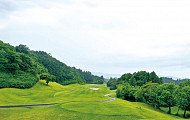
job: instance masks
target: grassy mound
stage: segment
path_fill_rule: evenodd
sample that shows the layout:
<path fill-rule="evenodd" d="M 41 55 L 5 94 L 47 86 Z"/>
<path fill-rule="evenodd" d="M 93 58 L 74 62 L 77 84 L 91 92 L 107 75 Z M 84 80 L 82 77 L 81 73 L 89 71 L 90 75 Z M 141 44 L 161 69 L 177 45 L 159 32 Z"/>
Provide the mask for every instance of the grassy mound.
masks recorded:
<path fill-rule="evenodd" d="M 25 89 L 7 88 L 0 89 L 0 106 L 7 105 L 20 105 L 39 104 L 60 103 L 52 106 L 47 106 L 28 108 L 0 108 L 0 120 L 14 120 L 27 119 L 41 120 L 45 119 L 49 120 L 56 119 L 64 119 L 73 120 L 79 119 L 86 120 L 93 119 L 91 120 L 118 119 L 131 119 L 129 120 L 136 119 L 169 119 L 173 120 L 174 119 L 178 119 L 179 117 L 172 116 L 164 113 L 150 106 L 143 103 L 134 102 L 130 102 L 119 99 L 114 101 L 106 102 L 100 102 L 99 100 L 111 99 L 103 95 L 110 93 L 115 91 L 111 91 L 103 85 L 82 85 L 74 84 L 66 86 L 63 86 L 54 82 L 50 82 L 48 86 L 45 83 L 45 81 L 40 80 L 35 86 L 29 89 Z M 99 90 L 93 90 L 89 88 L 99 88 Z"/>

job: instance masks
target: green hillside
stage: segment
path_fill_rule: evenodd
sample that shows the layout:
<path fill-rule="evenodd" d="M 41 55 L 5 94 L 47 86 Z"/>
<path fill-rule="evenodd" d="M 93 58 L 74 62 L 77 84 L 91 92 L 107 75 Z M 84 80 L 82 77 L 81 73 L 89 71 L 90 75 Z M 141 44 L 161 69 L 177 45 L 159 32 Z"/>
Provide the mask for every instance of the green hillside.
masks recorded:
<path fill-rule="evenodd" d="M 112 101 L 104 102 L 100 102 L 100 100 L 105 100 L 110 98 L 103 96 L 106 94 L 116 92 L 110 90 L 104 85 L 87 84 L 85 85 L 74 84 L 65 86 L 63 86 L 54 82 L 50 82 L 48 86 L 45 83 L 45 81 L 40 80 L 35 86 L 29 89 L 6 88 L 0 89 L 0 106 L 11 105 L 21 105 L 38 104 L 55 103 L 59 103 L 51 106 L 46 106 L 27 108 L 0 108 L 0 120 L 21 120 L 19 119 L 27 120 L 29 119 L 34 120 L 52 120 L 54 119 L 59 120 L 63 119 L 68 120 L 74 120 L 78 119 L 87 120 L 91 119 L 94 120 L 103 120 L 107 119 L 111 120 L 122 119 L 135 119 L 133 120 L 140 119 L 165 119 L 169 120 L 179 119 L 179 117 L 174 116 L 166 114 L 166 113 L 159 110 L 155 109 L 151 106 L 143 103 L 137 102 L 131 102 L 119 99 Z M 89 88 L 99 88 L 99 90 L 93 90 Z"/>
<path fill-rule="evenodd" d="M 53 57 L 49 54 L 43 51 L 33 51 L 29 49 L 26 45 L 20 45 L 15 47 L 7 43 L 3 43 L 3 41 L 0 41 L 0 88 L 29 88 L 31 87 L 39 81 L 39 76 L 44 73 L 51 74 L 49 75 L 54 75 L 56 80 L 55 81 L 60 84 L 65 85 L 76 83 L 83 84 L 87 83 L 96 84 L 102 84 L 104 83 L 104 79 L 103 77 L 99 77 L 91 74 L 91 72 L 85 71 L 68 66 L 62 62 Z"/>
<path fill-rule="evenodd" d="M 37 65 L 33 59 L 28 55 L 30 54 L 16 52 L 16 48 L 8 44 L 6 44 L 1 41 L 0 42 L 0 88 L 8 87 L 19 88 L 29 88 L 33 86 L 39 79 L 37 76 Z"/>
<path fill-rule="evenodd" d="M 74 67 L 67 66 L 67 65 L 53 57 L 49 54 L 43 51 L 29 51 L 31 52 L 31 56 L 34 56 L 32 57 L 37 59 L 35 60 L 44 66 L 44 67 L 48 69 L 49 73 L 55 76 L 56 76 L 56 82 L 57 82 L 63 85 L 71 84 L 75 83 L 86 84 L 84 83 L 91 84 L 102 84 L 104 83 L 104 79 L 103 77 L 99 77 L 91 74 L 91 72 L 87 71 L 83 71 Z"/>

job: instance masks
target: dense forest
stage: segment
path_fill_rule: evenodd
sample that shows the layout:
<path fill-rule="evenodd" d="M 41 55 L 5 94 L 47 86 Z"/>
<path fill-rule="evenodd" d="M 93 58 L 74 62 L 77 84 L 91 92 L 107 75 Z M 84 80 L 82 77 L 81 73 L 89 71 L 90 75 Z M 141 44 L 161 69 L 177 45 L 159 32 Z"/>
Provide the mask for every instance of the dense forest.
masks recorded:
<path fill-rule="evenodd" d="M 87 83 L 100 84 L 104 83 L 104 79 L 103 76 L 99 77 L 99 76 L 92 75 L 91 72 L 85 71 L 80 70 L 73 67 L 70 67 L 53 57 L 49 54 L 43 51 L 33 51 L 29 49 L 26 45 L 20 45 L 15 47 L 2 41 L 0 41 L 0 88 L 12 87 L 13 88 L 29 88 L 33 86 L 40 78 L 44 78 L 48 81 L 54 81 L 64 85 L 75 83 L 83 84 Z M 46 77 L 43 76 L 46 75 Z"/>
<path fill-rule="evenodd" d="M 0 88 L 9 87 L 24 88 L 28 88 L 33 86 L 38 80 L 37 71 L 38 67 L 36 62 L 29 56 L 29 53 L 26 49 L 26 53 L 16 52 L 16 48 L 8 44 L 6 44 L 1 41 L 0 42 L 0 84 Z M 45 69 L 44 67 L 43 69 Z M 40 67 L 40 64 L 39 65 Z"/>
<path fill-rule="evenodd" d="M 143 102 L 151 105 L 155 107 L 156 108 L 160 109 L 160 107 L 168 107 L 168 114 L 171 114 L 171 107 L 176 106 L 178 107 L 178 110 L 176 114 L 177 116 L 180 109 L 184 110 L 184 114 L 183 117 L 190 117 L 186 115 L 186 111 L 190 111 L 190 80 L 181 82 L 178 86 L 173 83 L 163 83 L 163 82 L 162 78 L 159 78 L 154 71 L 150 73 L 149 73 L 145 71 L 140 71 L 138 72 L 133 74 L 129 73 L 123 75 L 118 79 L 112 78 L 108 81 L 107 86 L 111 89 L 117 89 L 116 94 L 118 98 L 121 98 L 126 100 L 133 101 Z"/>

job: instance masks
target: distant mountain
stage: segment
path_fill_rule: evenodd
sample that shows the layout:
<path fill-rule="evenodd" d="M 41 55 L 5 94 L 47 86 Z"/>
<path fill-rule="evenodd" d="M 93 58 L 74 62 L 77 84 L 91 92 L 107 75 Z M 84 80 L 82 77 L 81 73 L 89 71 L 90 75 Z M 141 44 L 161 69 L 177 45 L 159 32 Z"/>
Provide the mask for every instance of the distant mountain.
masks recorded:
<path fill-rule="evenodd" d="M 177 80 L 172 79 L 174 78 L 166 77 L 160 77 L 162 78 L 164 83 L 175 83 L 175 85 L 179 85 L 181 82 L 189 80 L 188 78 L 182 79 L 178 78 Z"/>
<path fill-rule="evenodd" d="M 177 80 L 181 78 L 174 76 L 168 76 L 158 75 L 161 79 L 161 77 L 172 78 L 173 80 Z"/>
<path fill-rule="evenodd" d="M 92 72 L 92 74 L 99 76 L 103 76 L 104 78 L 109 79 L 112 77 L 113 78 L 117 78 L 121 77 L 122 74 L 112 74 L 106 73 L 96 72 Z"/>

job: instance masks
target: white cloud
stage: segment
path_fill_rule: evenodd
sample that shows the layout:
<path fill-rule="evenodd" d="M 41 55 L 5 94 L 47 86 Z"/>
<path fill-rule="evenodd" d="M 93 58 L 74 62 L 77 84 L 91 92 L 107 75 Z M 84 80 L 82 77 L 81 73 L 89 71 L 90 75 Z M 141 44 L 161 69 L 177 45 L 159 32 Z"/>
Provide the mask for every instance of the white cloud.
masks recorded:
<path fill-rule="evenodd" d="M 0 19 L 0 21 L 4 21 L 0 26 L 0 32 L 1 39 L 7 39 L 13 43 L 19 43 L 31 44 L 30 41 L 32 41 L 32 48 L 37 49 L 45 50 L 49 52 L 53 52 L 55 56 L 64 61 L 66 58 L 66 62 L 70 65 L 76 66 L 87 70 L 96 71 L 123 72 L 128 70 L 149 69 L 153 70 L 158 68 L 166 70 L 165 74 L 177 73 L 172 66 L 166 69 L 158 66 L 153 58 L 160 60 L 159 63 L 164 64 L 161 66 L 171 66 L 169 63 L 177 64 L 183 66 L 183 63 L 189 64 L 189 62 L 183 60 L 189 58 L 183 57 L 189 54 L 190 36 L 190 17 L 188 11 L 190 11 L 190 2 L 187 0 L 141 0 L 103 0 L 105 1 L 99 0 L 94 1 L 86 0 L 76 0 L 54 1 L 50 0 L 32 1 L 26 1 L 20 0 L 16 2 L 12 0 L 8 3 L 15 7 L 9 14 L 3 13 L 5 17 Z M 43 43 L 47 44 L 41 48 L 36 48 L 37 44 L 43 44 Z M 11 38 L 4 33 L 8 30 L 11 34 Z M 176 59 L 180 63 L 172 62 L 174 55 Z M 110 70 L 103 66 L 112 65 Z M 168 58 L 167 63 L 160 58 Z M 186 74 L 188 70 L 180 70 Z M 148 62 L 150 67 L 145 67 Z M 158 71 L 162 74 L 161 70 Z M 47 48 L 51 46 L 51 49 Z M 27 37 L 28 41 L 25 40 Z"/>

